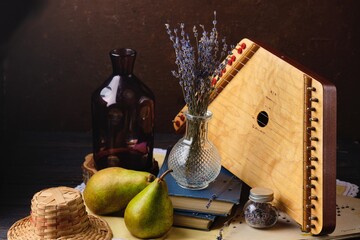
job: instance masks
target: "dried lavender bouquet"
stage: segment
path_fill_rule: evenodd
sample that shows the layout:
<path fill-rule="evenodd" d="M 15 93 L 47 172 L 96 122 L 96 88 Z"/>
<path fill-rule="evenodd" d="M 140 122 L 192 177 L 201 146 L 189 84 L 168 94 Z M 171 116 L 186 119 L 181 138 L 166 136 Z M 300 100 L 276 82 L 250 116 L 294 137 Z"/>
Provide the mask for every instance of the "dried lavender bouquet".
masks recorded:
<path fill-rule="evenodd" d="M 203 25 L 199 25 L 201 30 L 199 32 L 197 27 L 193 25 L 191 38 L 185 31 L 185 23 L 180 23 L 180 28 L 170 29 L 170 24 L 165 24 L 166 30 L 174 47 L 176 60 L 177 70 L 172 71 L 173 76 L 178 79 L 183 92 L 184 99 L 188 108 L 186 115 L 187 119 L 185 136 L 175 144 L 169 156 L 169 166 L 175 169 L 172 174 L 177 182 L 182 186 L 188 188 L 200 188 L 207 185 L 210 181 L 214 180 L 220 170 L 220 157 L 216 149 L 213 145 L 207 138 L 207 123 L 213 114 L 208 109 L 211 95 L 216 91 L 216 83 L 219 79 L 220 73 L 224 67 L 223 59 L 227 53 L 228 47 L 224 38 L 219 41 L 217 28 L 216 11 L 214 13 L 213 25 L 211 31 L 207 31 Z M 196 40 L 193 47 L 191 40 Z"/>
<path fill-rule="evenodd" d="M 179 83 L 182 88 L 184 99 L 187 105 L 189 114 L 196 116 L 203 116 L 206 114 L 208 106 L 210 102 L 210 95 L 217 89 L 215 88 L 218 75 L 223 67 L 221 63 L 227 52 L 228 47 L 224 38 L 222 39 L 220 45 L 218 38 L 218 32 L 216 26 L 217 22 L 216 17 L 216 12 L 214 12 L 214 19 L 212 22 L 213 26 L 210 32 L 206 31 L 204 25 L 199 25 L 202 31 L 203 32 L 198 32 L 197 26 L 193 26 L 193 35 L 196 43 L 195 47 L 191 44 L 191 40 L 189 36 L 185 31 L 185 23 L 180 23 L 180 31 L 175 27 L 172 31 L 169 24 L 165 24 L 166 29 L 172 43 L 175 51 L 177 70 L 172 71 L 173 76 L 179 79 Z M 221 43 L 222 45 L 220 50 Z"/>

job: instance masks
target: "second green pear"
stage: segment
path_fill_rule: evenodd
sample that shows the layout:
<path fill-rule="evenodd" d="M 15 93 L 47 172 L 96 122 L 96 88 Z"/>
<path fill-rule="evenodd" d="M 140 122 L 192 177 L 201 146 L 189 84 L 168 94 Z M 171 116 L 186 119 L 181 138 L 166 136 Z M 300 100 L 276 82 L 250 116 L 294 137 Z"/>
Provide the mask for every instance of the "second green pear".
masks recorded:
<path fill-rule="evenodd" d="M 126 207 L 124 217 L 125 225 L 132 235 L 139 238 L 157 238 L 162 236 L 169 231 L 173 224 L 173 206 L 168 194 L 167 185 L 163 178 L 168 173 L 173 170 L 167 170 L 161 177 L 156 179 L 132 199 Z"/>

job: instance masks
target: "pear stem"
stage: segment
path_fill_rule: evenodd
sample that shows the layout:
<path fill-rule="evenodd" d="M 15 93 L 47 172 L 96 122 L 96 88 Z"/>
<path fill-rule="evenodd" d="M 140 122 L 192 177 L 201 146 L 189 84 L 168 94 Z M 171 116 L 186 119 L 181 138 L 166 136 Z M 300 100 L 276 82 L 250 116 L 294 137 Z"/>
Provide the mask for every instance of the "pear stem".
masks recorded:
<path fill-rule="evenodd" d="M 173 172 L 173 170 L 171 169 L 169 169 L 163 173 L 159 178 L 159 181 L 162 181 L 167 174 L 171 172 Z"/>
<path fill-rule="evenodd" d="M 156 178 L 153 174 L 149 174 L 147 178 L 147 182 L 151 182 L 155 180 Z"/>

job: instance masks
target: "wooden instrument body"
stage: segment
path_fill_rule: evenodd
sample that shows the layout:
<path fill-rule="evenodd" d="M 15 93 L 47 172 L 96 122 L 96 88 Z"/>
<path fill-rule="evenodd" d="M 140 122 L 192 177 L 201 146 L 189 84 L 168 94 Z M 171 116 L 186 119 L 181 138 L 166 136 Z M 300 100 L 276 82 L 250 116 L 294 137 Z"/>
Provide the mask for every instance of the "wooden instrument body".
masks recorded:
<path fill-rule="evenodd" d="M 306 73 L 293 65 L 289 60 L 278 56 L 259 45 L 248 39 L 242 39 L 238 45 L 245 44 L 246 48 L 241 54 L 235 48 L 232 53 L 236 57 L 236 61 L 226 66 L 226 70 L 219 82 L 225 79 L 226 85 L 212 101 L 209 108 L 213 113 L 213 117 L 209 124 L 209 138 L 217 146 L 222 158 L 222 165 L 252 187 L 259 186 L 274 189 L 275 203 L 277 207 L 288 214 L 302 226 L 302 230 L 316 235 L 330 233 L 335 228 L 336 208 L 335 198 L 336 190 L 336 90 L 334 85 L 314 75 Z"/>

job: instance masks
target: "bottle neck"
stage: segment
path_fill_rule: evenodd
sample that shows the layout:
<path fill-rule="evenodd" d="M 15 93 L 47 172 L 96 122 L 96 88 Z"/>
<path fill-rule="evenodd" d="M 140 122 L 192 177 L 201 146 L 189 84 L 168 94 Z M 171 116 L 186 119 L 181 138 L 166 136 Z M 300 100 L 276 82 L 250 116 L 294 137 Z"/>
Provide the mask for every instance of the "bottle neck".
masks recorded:
<path fill-rule="evenodd" d="M 119 49 L 114 49 L 110 51 L 110 56 L 112 64 L 113 71 L 113 75 L 128 76 L 133 74 L 133 69 L 136 56 L 136 51 L 132 49 L 126 48 L 117 48 Z"/>

